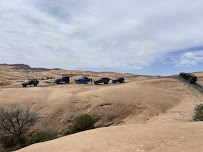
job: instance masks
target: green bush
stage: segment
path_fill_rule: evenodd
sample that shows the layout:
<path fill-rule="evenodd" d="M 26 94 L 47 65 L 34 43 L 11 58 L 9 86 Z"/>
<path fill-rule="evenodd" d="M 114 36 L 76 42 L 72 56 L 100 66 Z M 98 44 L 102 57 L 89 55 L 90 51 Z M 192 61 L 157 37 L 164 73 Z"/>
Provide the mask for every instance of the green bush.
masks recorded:
<path fill-rule="evenodd" d="M 196 105 L 195 110 L 195 115 L 193 117 L 194 120 L 197 121 L 203 121 L 203 104 L 198 104 L 200 105 Z"/>
<path fill-rule="evenodd" d="M 44 78 L 41 78 L 41 80 L 44 80 Z"/>
<path fill-rule="evenodd" d="M 92 117 L 87 114 L 83 115 L 81 115 L 81 116 L 77 118 L 77 120 L 75 124 L 70 130 L 69 134 L 73 134 L 78 132 L 87 130 L 96 128 L 94 126 L 94 121 Z"/>
<path fill-rule="evenodd" d="M 25 144 L 23 145 L 19 145 L 18 141 L 14 135 L 5 136 L 1 137 L 0 142 L 0 146 L 3 146 L 1 147 L 3 148 L 0 147 L 0 152 L 5 152 L 19 149 L 20 148 L 31 145 L 31 144 L 47 141 L 54 139 L 58 138 L 57 137 L 57 135 L 53 133 L 39 132 L 32 136 L 27 138 Z"/>
<path fill-rule="evenodd" d="M 27 146 L 35 143 L 43 142 L 48 141 L 54 139 L 58 138 L 57 137 L 57 135 L 53 133 L 41 132 L 37 133 L 36 134 L 32 136 L 27 138 L 26 144 Z"/>

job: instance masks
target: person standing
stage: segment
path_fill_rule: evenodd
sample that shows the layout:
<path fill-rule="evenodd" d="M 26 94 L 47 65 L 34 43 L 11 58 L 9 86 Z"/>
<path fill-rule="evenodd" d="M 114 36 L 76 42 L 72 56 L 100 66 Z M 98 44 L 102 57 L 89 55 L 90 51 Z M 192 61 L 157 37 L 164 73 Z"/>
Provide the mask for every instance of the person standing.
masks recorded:
<path fill-rule="evenodd" d="M 90 78 L 91 83 L 92 85 L 92 78 Z"/>

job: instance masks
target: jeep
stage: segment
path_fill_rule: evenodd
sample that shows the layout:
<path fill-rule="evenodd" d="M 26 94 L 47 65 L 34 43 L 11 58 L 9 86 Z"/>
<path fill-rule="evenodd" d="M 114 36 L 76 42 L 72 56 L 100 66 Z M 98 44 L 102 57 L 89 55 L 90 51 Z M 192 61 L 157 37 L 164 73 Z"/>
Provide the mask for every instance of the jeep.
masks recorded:
<path fill-rule="evenodd" d="M 112 79 L 112 83 L 118 83 L 116 82 L 124 83 L 124 78 L 123 77 L 119 77 L 117 78 L 113 80 Z"/>
<path fill-rule="evenodd" d="M 62 84 L 63 82 L 68 83 L 69 83 L 70 79 L 69 76 L 62 76 L 62 77 L 55 80 L 55 83 L 58 84 Z"/>
<path fill-rule="evenodd" d="M 191 83 L 195 83 L 198 79 L 196 78 L 198 77 L 190 73 L 186 73 L 182 72 L 179 74 L 179 77 L 184 78 L 186 80 L 187 80 Z"/>
<path fill-rule="evenodd" d="M 24 82 L 22 83 L 23 87 L 27 87 L 27 85 L 32 85 L 37 86 L 39 82 L 37 79 L 30 79 L 26 82 Z"/>
<path fill-rule="evenodd" d="M 88 84 L 88 82 L 91 80 L 89 78 L 85 77 L 80 77 L 82 78 L 75 79 L 76 84 L 77 83 L 81 83 Z"/>
<path fill-rule="evenodd" d="M 98 85 L 97 84 L 101 83 L 108 84 L 110 79 L 108 78 L 100 78 L 99 80 L 95 80 L 94 83 L 94 84 Z"/>

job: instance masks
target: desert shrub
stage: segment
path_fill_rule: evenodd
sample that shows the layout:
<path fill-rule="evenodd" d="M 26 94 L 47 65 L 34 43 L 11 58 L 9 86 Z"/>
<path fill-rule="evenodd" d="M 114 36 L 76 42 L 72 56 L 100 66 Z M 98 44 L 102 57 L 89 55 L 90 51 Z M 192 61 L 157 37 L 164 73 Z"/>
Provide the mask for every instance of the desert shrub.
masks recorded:
<path fill-rule="evenodd" d="M 195 115 L 194 113 L 193 119 L 196 121 L 203 121 L 203 104 L 198 104 L 200 105 L 196 105 L 195 110 L 194 108 L 195 111 Z"/>
<path fill-rule="evenodd" d="M 41 80 L 44 80 L 44 78 L 41 78 Z"/>
<path fill-rule="evenodd" d="M 24 71 L 24 72 L 29 74 L 31 72 L 29 71 Z"/>
<path fill-rule="evenodd" d="M 4 148 L 6 149 L 14 146 L 17 144 L 16 139 L 14 135 L 9 135 L 11 136 L 2 136 L 0 140 L 3 147 Z"/>
<path fill-rule="evenodd" d="M 46 79 L 48 80 L 49 79 L 53 79 L 53 77 L 47 77 Z"/>
<path fill-rule="evenodd" d="M 92 117 L 87 114 L 83 115 L 81 115 L 81 116 L 77 118 L 76 122 L 72 128 L 70 130 L 69 134 L 73 134 L 78 132 L 87 130 L 92 129 L 94 129 L 94 121 Z"/>
<path fill-rule="evenodd" d="M 40 133 L 37 133 L 32 136 L 27 138 L 26 144 L 27 146 L 35 143 L 43 142 L 48 141 L 54 139 L 58 138 L 57 137 L 57 135 L 53 133 L 42 132 L 38 132 Z"/>
<path fill-rule="evenodd" d="M 7 145 L 6 142 L 8 142 L 8 144 L 12 144 L 13 139 L 15 139 L 17 144 L 20 144 L 22 147 L 25 143 L 25 140 L 29 130 L 35 123 L 37 119 L 37 116 L 35 112 L 31 112 L 29 108 L 24 109 L 22 108 L 18 108 L 9 110 L 4 108 L 1 108 L 0 111 L 0 130 L 5 133 L 3 135 L 8 137 L 2 137 L 3 140 L 5 140 L 5 145 Z M 13 137 L 14 135 L 14 138 L 10 138 Z M 10 136 L 11 135 L 13 136 Z"/>

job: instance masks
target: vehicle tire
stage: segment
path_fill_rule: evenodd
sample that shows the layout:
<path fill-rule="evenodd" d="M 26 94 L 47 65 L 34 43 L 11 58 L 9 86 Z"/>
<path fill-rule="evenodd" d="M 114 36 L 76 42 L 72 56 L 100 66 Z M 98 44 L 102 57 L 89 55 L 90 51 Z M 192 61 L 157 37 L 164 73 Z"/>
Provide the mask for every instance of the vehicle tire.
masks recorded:
<path fill-rule="evenodd" d="M 193 79 L 191 78 L 190 78 L 187 80 L 191 83 L 193 83 Z"/>
<path fill-rule="evenodd" d="M 34 84 L 34 86 L 37 86 L 37 84 Z"/>
<path fill-rule="evenodd" d="M 24 87 L 28 86 L 24 84 L 23 87 Z"/>
<path fill-rule="evenodd" d="M 108 82 L 104 82 L 104 84 L 108 84 Z"/>

